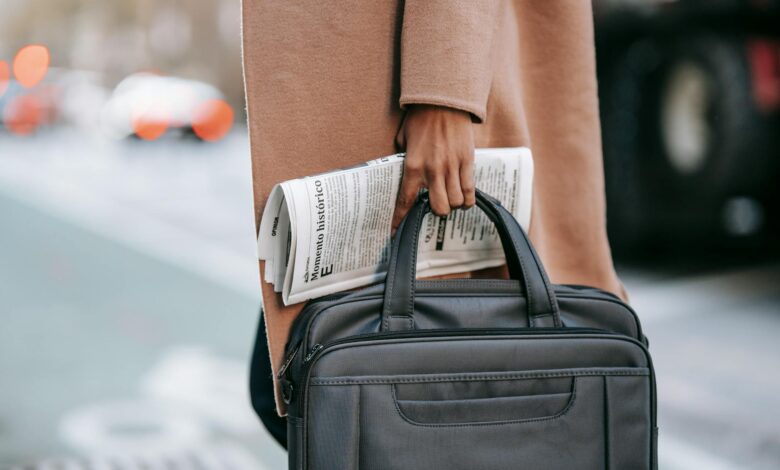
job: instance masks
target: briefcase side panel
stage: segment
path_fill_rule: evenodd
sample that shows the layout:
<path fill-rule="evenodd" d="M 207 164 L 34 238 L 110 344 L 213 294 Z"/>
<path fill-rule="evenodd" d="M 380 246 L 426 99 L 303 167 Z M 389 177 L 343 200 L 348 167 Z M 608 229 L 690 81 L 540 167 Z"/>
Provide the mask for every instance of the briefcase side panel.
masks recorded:
<path fill-rule="evenodd" d="M 653 415 L 651 392 L 652 384 L 637 380 L 633 377 L 625 376 L 604 376 L 604 396 L 607 414 L 605 422 L 608 468 L 613 469 L 645 468 L 654 457 L 654 433 L 655 427 Z"/>
<path fill-rule="evenodd" d="M 287 430 L 288 440 L 287 444 L 288 456 L 288 470 L 301 470 L 305 469 L 303 459 L 305 455 L 303 446 L 304 438 L 304 419 L 288 415 L 287 420 Z"/>

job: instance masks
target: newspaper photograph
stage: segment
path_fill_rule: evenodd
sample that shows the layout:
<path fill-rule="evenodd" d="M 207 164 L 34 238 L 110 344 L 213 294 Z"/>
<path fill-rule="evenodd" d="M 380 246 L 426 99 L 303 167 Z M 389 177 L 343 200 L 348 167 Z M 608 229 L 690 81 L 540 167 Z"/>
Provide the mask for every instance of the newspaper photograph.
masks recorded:
<path fill-rule="evenodd" d="M 273 188 L 261 218 L 258 239 L 258 258 L 265 261 L 264 280 L 272 283 L 276 292 L 280 292 L 285 306 L 325 295 L 368 285 L 384 280 L 389 260 L 391 239 L 391 221 L 403 171 L 403 154 L 397 154 L 370 161 L 354 167 L 282 182 Z M 485 215 L 477 208 L 453 210 L 446 218 L 428 214 L 421 228 L 417 268 L 418 277 L 455 273 L 502 265 L 506 261 L 496 229 Z M 478 148 L 475 153 L 475 180 L 477 188 L 498 199 L 527 231 L 530 221 L 533 172 L 533 162 L 529 148 Z"/>

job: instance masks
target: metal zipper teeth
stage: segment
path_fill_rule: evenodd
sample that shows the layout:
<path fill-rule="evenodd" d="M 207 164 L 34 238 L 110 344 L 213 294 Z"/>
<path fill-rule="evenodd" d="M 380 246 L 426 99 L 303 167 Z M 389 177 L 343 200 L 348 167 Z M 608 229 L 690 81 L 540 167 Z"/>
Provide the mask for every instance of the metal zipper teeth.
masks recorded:
<path fill-rule="evenodd" d="M 326 349 L 345 343 L 355 342 L 380 336 L 389 339 L 418 336 L 422 337 L 441 336 L 468 336 L 472 333 L 481 332 L 498 336 L 550 334 L 551 333 L 563 335 L 568 334 L 592 334 L 619 338 L 638 345 L 643 350 L 648 361 L 651 399 L 651 434 L 657 427 L 657 395 L 655 375 L 652 359 L 646 347 L 639 341 L 628 336 L 612 333 L 607 330 L 592 328 L 530 328 L 526 330 L 536 330 L 518 332 L 518 329 L 450 330 L 422 330 L 388 333 L 372 333 L 355 336 L 329 342 L 324 345 L 320 344 L 315 345 L 306 357 L 303 386 L 301 388 L 301 396 L 297 406 L 299 413 L 303 418 L 302 407 L 306 404 L 305 400 L 308 391 L 311 371 L 316 360 L 323 355 Z M 304 419 L 303 440 L 307 440 L 307 420 Z M 414 333 L 438 332 L 443 334 L 414 335 Z M 450 333 L 454 331 L 461 331 L 460 335 Z M 651 454 L 651 467 L 654 462 Z"/>

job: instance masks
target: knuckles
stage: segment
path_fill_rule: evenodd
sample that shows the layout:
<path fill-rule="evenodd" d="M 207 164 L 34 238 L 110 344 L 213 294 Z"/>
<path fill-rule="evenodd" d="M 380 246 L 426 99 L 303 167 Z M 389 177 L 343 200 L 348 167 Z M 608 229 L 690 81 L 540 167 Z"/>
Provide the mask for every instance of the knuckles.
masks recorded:
<path fill-rule="evenodd" d="M 421 159 L 406 156 L 404 163 L 404 175 L 418 175 L 422 173 L 425 167 L 424 163 Z"/>
<path fill-rule="evenodd" d="M 412 198 L 410 198 L 408 194 L 400 193 L 399 194 L 396 205 L 399 209 L 400 208 L 408 209 L 412 204 Z"/>

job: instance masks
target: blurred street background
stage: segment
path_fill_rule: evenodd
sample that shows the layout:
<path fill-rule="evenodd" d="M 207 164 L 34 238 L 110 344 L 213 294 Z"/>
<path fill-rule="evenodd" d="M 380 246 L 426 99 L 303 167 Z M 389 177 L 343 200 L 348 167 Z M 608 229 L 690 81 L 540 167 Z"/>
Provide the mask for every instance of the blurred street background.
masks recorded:
<path fill-rule="evenodd" d="M 240 0 L 0 0 L 0 469 L 175 468 L 259 470 L 287 468 L 285 454 L 265 432 L 250 407 L 247 392 L 248 359 L 257 324 L 259 297 L 249 156 L 240 61 Z M 780 207 L 780 2 L 772 0 L 596 0 L 595 9 L 610 230 L 621 274 L 648 335 L 658 377 L 661 470 L 776 469 L 780 467 L 780 252 L 778 224 Z"/>

